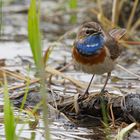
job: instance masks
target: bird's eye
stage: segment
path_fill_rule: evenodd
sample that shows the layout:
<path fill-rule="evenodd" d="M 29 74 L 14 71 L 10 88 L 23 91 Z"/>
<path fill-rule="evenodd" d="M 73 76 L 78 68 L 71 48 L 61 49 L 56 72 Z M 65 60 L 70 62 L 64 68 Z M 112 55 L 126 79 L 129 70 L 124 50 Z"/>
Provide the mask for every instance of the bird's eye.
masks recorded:
<path fill-rule="evenodd" d="M 89 30 L 87 30 L 86 33 L 88 36 L 90 34 Z"/>
<path fill-rule="evenodd" d="M 88 29 L 87 31 L 86 29 L 86 34 L 89 35 L 90 35 L 96 32 L 96 31 L 92 29 Z"/>

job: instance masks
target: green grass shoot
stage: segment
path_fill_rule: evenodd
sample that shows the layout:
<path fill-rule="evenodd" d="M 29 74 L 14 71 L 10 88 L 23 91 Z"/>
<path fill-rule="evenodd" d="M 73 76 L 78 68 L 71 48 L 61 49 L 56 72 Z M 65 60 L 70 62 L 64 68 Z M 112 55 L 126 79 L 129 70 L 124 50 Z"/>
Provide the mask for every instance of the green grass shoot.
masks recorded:
<path fill-rule="evenodd" d="M 46 82 L 45 75 L 45 70 L 42 51 L 41 33 L 40 32 L 40 1 L 37 1 L 38 3 L 37 2 L 36 4 L 36 0 L 31 0 L 28 15 L 28 35 L 29 41 L 33 56 L 35 62 L 38 75 L 40 79 L 40 84 L 41 86 L 40 91 L 42 98 L 42 102 L 43 102 L 42 106 L 43 110 L 43 118 L 45 134 L 45 138 L 48 140 L 50 139 L 49 129 L 48 124 L 48 107 L 46 103 L 47 101 L 47 94 L 45 82 Z M 38 4 L 38 7 L 35 5 Z"/>
<path fill-rule="evenodd" d="M 4 118 L 5 132 L 6 140 L 16 140 L 17 138 L 16 139 L 15 128 L 15 122 L 12 104 L 11 105 L 8 93 L 8 90 L 6 77 L 4 74 Z"/>
<path fill-rule="evenodd" d="M 21 111 L 23 109 L 26 102 L 27 97 L 29 89 L 30 81 L 29 77 L 27 77 L 27 79 L 25 91 L 22 102 L 20 107 Z"/>
<path fill-rule="evenodd" d="M 41 61 L 42 57 L 42 50 L 41 37 L 40 28 L 39 30 L 40 25 L 39 21 L 40 21 L 39 19 L 40 15 L 40 10 L 38 7 L 38 11 L 36 5 L 36 0 L 31 0 L 31 2 L 28 15 L 28 35 L 29 41 L 33 56 L 36 66 L 39 69 L 41 69 L 42 65 Z"/>
<path fill-rule="evenodd" d="M 71 10 L 76 10 L 77 8 L 77 2 L 78 4 L 77 0 L 69 0 L 69 6 Z M 76 24 L 77 19 L 77 15 L 75 13 L 71 15 L 70 22 L 74 24 L 75 22 Z"/>

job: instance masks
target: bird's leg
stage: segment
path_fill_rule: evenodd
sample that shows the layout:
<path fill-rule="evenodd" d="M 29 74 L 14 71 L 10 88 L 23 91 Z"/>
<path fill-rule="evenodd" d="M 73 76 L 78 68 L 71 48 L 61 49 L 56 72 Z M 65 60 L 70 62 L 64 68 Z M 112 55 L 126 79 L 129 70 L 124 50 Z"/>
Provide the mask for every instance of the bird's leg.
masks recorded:
<path fill-rule="evenodd" d="M 102 95 L 105 91 L 105 88 L 109 79 L 111 75 L 111 72 L 108 72 L 107 75 L 104 85 L 101 91 L 99 96 L 97 98 L 94 106 L 95 106 L 96 109 L 99 109 L 100 108 L 100 104 L 102 101 L 103 100 Z"/>
<path fill-rule="evenodd" d="M 93 75 L 90 81 L 86 90 L 84 94 L 84 96 L 88 96 L 89 94 L 89 92 L 88 92 L 91 84 L 94 77 L 94 75 Z"/>
<path fill-rule="evenodd" d="M 107 75 L 104 85 L 100 93 L 104 93 L 105 89 L 106 86 L 109 79 L 110 79 L 111 73 L 112 72 L 108 72 Z"/>

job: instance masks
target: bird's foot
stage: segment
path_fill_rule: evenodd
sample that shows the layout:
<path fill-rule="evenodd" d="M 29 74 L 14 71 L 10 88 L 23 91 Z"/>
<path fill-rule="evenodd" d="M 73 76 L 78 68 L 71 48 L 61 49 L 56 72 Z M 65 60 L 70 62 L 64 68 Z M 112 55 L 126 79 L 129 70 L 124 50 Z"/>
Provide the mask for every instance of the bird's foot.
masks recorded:
<path fill-rule="evenodd" d="M 74 101 L 75 113 L 78 114 L 79 114 L 80 110 L 79 103 L 80 102 L 87 98 L 89 94 L 87 90 L 86 91 L 84 94 L 79 94 L 79 93 L 74 96 Z"/>
<path fill-rule="evenodd" d="M 107 90 L 103 89 L 102 89 L 99 94 L 99 96 L 104 94 L 108 92 Z"/>
<path fill-rule="evenodd" d="M 95 103 L 94 104 L 95 109 L 100 109 L 101 107 L 101 96 L 103 95 L 99 94 L 96 99 Z"/>
<path fill-rule="evenodd" d="M 85 94 L 80 95 L 79 99 L 84 100 L 82 99 L 86 99 L 89 95 L 89 93 L 87 89 L 84 93 Z"/>
<path fill-rule="evenodd" d="M 86 99 L 89 95 L 89 93 L 87 89 L 83 95 Z"/>
<path fill-rule="evenodd" d="M 103 103 L 103 99 L 104 101 L 103 96 L 103 95 L 109 91 L 102 89 L 99 94 L 97 98 L 96 99 L 94 106 L 96 109 L 100 109 L 101 107 L 101 103 Z"/>

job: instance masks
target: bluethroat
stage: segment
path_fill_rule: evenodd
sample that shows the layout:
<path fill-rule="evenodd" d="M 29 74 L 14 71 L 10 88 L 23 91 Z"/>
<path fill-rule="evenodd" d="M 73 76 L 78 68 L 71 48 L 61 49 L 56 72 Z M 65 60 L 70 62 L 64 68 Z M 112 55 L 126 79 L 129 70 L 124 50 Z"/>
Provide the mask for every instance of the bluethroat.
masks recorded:
<path fill-rule="evenodd" d="M 93 75 L 86 90 L 84 95 L 88 95 L 89 93 L 88 91 L 89 89 L 95 74 L 101 75 L 102 74 L 107 73 L 107 77 L 105 81 L 104 85 L 101 91 L 101 93 L 104 92 L 106 86 L 109 79 L 111 75 L 111 71 L 114 69 L 116 62 L 116 58 L 120 55 L 121 49 L 120 44 L 119 46 L 118 40 L 122 38 L 126 32 L 126 30 L 124 29 L 113 29 L 109 32 L 108 33 L 104 32 L 100 25 L 98 23 L 94 22 L 87 22 L 80 27 L 76 38 L 74 42 L 74 46 L 72 50 L 72 55 L 74 64 L 76 69 L 81 70 L 86 73 L 93 74 Z"/>

